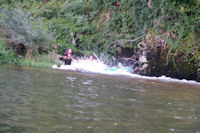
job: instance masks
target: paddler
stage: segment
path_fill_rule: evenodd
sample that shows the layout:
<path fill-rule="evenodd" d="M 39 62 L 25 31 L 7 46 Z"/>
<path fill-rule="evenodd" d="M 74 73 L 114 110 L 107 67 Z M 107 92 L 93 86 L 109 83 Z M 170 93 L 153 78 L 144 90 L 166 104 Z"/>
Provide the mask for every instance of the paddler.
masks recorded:
<path fill-rule="evenodd" d="M 96 57 L 95 59 L 93 55 L 89 55 L 89 60 L 92 61 L 96 60 Z"/>
<path fill-rule="evenodd" d="M 72 49 L 70 48 L 66 50 L 63 56 L 63 57 L 65 64 L 66 65 L 70 65 L 72 60 Z"/>

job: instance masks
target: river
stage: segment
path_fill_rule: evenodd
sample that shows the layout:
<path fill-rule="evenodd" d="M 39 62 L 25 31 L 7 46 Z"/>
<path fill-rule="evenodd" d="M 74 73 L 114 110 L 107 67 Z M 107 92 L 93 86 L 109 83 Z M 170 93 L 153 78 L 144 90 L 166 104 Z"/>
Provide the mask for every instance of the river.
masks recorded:
<path fill-rule="evenodd" d="M 147 80 L 139 78 L 131 78 L 127 76 L 110 75 L 98 74 L 74 71 L 49 70 L 35 68 L 15 67 L 17 66 L 0 65 L 0 133 L 166 133 L 170 132 L 191 133 L 200 133 L 200 86 L 195 84 L 177 83 L 163 82 L 149 79 Z"/>

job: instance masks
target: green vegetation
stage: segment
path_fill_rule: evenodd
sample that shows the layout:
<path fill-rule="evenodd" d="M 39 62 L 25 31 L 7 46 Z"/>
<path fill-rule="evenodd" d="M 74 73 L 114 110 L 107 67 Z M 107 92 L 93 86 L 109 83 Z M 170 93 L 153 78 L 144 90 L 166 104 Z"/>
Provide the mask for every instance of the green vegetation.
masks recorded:
<path fill-rule="evenodd" d="M 44 56 L 42 52 L 42 50 L 48 51 L 46 50 L 52 49 L 52 45 L 55 41 L 54 40 L 51 36 L 51 34 L 47 33 L 47 32 L 43 26 L 43 23 L 39 20 L 34 20 L 25 10 L 16 8 L 12 8 L 12 6 L 4 5 L 3 4 L 0 8 L 1 12 L 0 14 L 1 18 L 0 21 L 1 43 L 0 52 L 1 50 L 0 60 L 1 58 L 0 63 L 5 64 L 15 64 L 32 66 L 36 66 L 45 67 L 50 66 L 49 60 L 44 60 L 42 57 Z"/>
<path fill-rule="evenodd" d="M 27 47 L 21 56 L 32 55 L 36 55 L 44 49 L 47 51 L 56 51 L 60 54 L 63 54 L 63 49 L 70 46 L 74 51 L 89 54 L 93 51 L 98 54 L 103 53 L 107 56 L 111 55 L 116 56 L 116 49 L 120 47 L 137 48 L 138 44 L 143 41 L 147 44 L 150 49 L 156 49 L 159 47 L 167 52 L 167 58 L 167 62 L 173 62 L 174 66 L 176 66 L 176 62 L 175 60 L 178 56 L 185 59 L 184 61 L 195 65 L 200 72 L 200 4 L 200 0 L 161 0 L 157 1 L 149 0 L 70 0 L 1 0 L 0 27 L 0 31 L 4 30 L 7 34 L 0 34 L 3 39 L 9 44 L 15 44 L 15 46 L 22 44 Z M 53 44 L 56 45 L 57 49 L 52 48 Z"/>
<path fill-rule="evenodd" d="M 24 58 L 19 61 L 19 64 L 25 66 L 31 66 L 43 68 L 51 68 L 53 64 L 56 64 L 50 60 L 49 60 L 47 56 L 43 55 L 43 56 L 36 59 L 30 59 Z"/>
<path fill-rule="evenodd" d="M 0 64 L 13 64 L 27 66 L 34 66 L 44 68 L 49 68 L 55 63 L 46 55 L 40 55 L 40 57 L 36 57 L 29 59 L 31 58 L 24 58 L 20 56 L 18 56 L 15 50 L 14 50 L 10 47 L 8 47 L 4 41 L 0 40 Z"/>
<path fill-rule="evenodd" d="M 18 63 L 18 59 L 17 55 L 14 50 L 10 49 L 12 48 L 7 47 L 6 43 L 2 40 L 0 40 L 0 64 L 17 64 Z"/>

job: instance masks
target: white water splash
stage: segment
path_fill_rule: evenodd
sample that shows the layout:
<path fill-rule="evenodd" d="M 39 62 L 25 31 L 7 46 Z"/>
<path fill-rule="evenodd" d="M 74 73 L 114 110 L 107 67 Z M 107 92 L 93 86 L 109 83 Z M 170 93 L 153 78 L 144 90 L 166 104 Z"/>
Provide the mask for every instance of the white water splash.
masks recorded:
<path fill-rule="evenodd" d="M 93 61 L 87 60 L 81 59 L 83 60 L 74 60 L 71 65 L 61 65 L 59 68 L 57 65 L 53 65 L 52 67 L 53 69 L 68 70 L 76 70 L 84 72 L 89 72 L 105 74 L 112 75 L 123 75 L 135 78 L 145 79 L 150 80 L 157 80 L 167 82 L 171 82 L 186 83 L 200 85 L 200 83 L 192 80 L 187 80 L 183 79 L 183 80 L 167 77 L 166 76 L 156 77 L 143 76 L 136 74 L 134 74 L 130 72 L 130 68 L 122 66 L 120 63 L 118 67 L 108 67 L 107 65 L 100 61 Z"/>

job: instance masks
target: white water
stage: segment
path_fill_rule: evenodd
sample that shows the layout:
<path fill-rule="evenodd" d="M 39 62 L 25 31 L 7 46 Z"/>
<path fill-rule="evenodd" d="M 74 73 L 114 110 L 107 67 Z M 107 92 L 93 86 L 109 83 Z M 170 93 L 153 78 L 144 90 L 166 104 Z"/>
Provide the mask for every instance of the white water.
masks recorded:
<path fill-rule="evenodd" d="M 153 77 L 143 76 L 136 74 L 134 74 L 128 71 L 130 68 L 125 67 L 120 64 L 118 65 L 120 66 L 111 68 L 107 66 L 107 65 L 102 62 L 98 61 L 94 60 L 96 61 L 85 60 L 83 59 L 81 60 L 77 60 L 79 61 L 74 60 L 71 65 L 61 65 L 59 68 L 57 65 L 53 65 L 52 67 L 53 69 L 68 70 L 76 70 L 84 72 L 90 72 L 103 74 L 114 75 L 123 75 L 128 76 L 134 78 L 138 78 L 150 80 L 157 80 L 167 82 L 173 82 L 184 83 L 195 84 L 200 85 L 200 83 L 192 80 L 187 80 L 183 79 L 183 80 L 172 78 L 164 76 L 158 77 Z M 114 69 L 114 71 L 111 70 Z"/>

